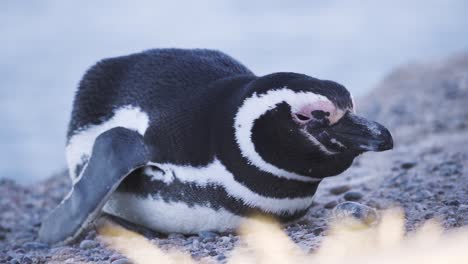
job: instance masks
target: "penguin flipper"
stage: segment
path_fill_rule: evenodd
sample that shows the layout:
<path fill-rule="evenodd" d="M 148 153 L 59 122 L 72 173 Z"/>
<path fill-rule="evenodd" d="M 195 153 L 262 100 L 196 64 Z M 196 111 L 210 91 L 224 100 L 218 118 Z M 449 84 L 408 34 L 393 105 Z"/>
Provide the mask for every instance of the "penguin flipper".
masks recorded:
<path fill-rule="evenodd" d="M 116 127 L 103 133 L 96 138 L 93 148 L 91 157 L 87 165 L 83 170 L 81 175 L 79 181 L 75 183 L 70 192 L 43 222 L 39 231 L 39 239 L 43 242 L 51 244 L 64 244 L 73 240 L 95 219 L 110 196 L 124 179 L 133 171 L 138 168 L 146 165 L 149 160 L 149 154 L 142 137 L 138 132 L 121 127 Z"/>

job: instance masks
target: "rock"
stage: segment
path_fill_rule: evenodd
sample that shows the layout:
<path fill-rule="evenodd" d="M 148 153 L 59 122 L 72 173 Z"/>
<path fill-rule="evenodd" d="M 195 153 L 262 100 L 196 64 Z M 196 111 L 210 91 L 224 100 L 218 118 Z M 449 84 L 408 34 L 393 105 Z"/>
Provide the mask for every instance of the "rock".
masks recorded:
<path fill-rule="evenodd" d="M 348 185 L 341 185 L 333 187 L 328 191 L 332 194 L 335 195 L 339 195 L 346 192 L 350 190 L 352 188 Z"/>
<path fill-rule="evenodd" d="M 400 165 L 401 168 L 407 170 L 413 168 L 415 166 L 416 166 L 417 163 L 412 161 L 408 161 L 410 162 L 405 162 Z"/>
<path fill-rule="evenodd" d="M 333 201 L 327 202 L 324 206 L 324 208 L 329 209 L 331 209 L 335 207 L 338 203 L 336 200 L 331 200 Z"/>
<path fill-rule="evenodd" d="M 378 214 L 376 210 L 372 208 L 365 205 L 354 202 L 345 202 L 341 203 L 334 208 L 332 212 L 332 215 L 335 220 L 339 222 L 345 222 L 351 219 L 357 220 L 362 223 L 368 225 L 372 224 L 376 222 L 378 218 Z"/>
<path fill-rule="evenodd" d="M 360 200 L 363 196 L 363 194 L 359 192 L 355 191 L 349 191 L 351 192 L 347 192 L 344 196 L 344 199 L 347 201 L 355 201 Z"/>
<path fill-rule="evenodd" d="M 40 250 L 49 248 L 50 247 L 46 244 L 38 242 L 28 242 L 23 244 L 23 248 L 25 248 L 27 250 Z"/>
<path fill-rule="evenodd" d="M 98 242 L 91 240 L 82 240 L 80 244 L 80 248 L 85 249 L 89 249 L 94 248 L 98 246 Z"/>

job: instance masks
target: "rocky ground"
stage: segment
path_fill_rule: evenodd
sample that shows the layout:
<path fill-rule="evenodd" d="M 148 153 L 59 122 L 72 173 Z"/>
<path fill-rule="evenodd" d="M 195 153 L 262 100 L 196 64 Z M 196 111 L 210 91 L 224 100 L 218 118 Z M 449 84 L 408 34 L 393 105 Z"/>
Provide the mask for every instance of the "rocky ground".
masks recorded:
<path fill-rule="evenodd" d="M 377 209 L 383 209 L 397 206 L 405 209 L 407 221 L 407 229 L 412 230 L 426 220 L 436 218 L 447 228 L 468 225 L 468 102 L 468 55 L 460 55 L 441 62 L 407 65 L 390 74 L 372 93 L 360 101 L 358 112 L 387 125 L 394 136 L 395 149 L 384 153 L 368 154 L 358 158 L 351 169 L 340 176 L 328 179 L 320 186 L 315 202 L 307 216 L 299 222 L 285 226 L 284 231 L 307 252 L 319 246 L 322 236 L 326 235 L 328 222 L 336 205 L 345 201 L 355 201 Z M 10 180 L 0 180 L 0 263 L 72 263 L 81 262 L 121 264 L 130 263 L 125 257 L 106 247 L 96 239 L 96 232 L 92 229 L 79 241 L 71 245 L 52 248 L 36 241 L 40 221 L 61 199 L 68 191 L 70 183 L 64 172 L 43 182 L 30 186 L 20 186 Z M 205 232 L 192 236 L 173 234 L 166 236 L 132 226 L 156 244 L 165 249 L 174 247 L 190 253 L 195 259 L 208 258 L 221 262 L 225 261 L 230 251 L 238 242 L 236 234 L 219 234 Z"/>

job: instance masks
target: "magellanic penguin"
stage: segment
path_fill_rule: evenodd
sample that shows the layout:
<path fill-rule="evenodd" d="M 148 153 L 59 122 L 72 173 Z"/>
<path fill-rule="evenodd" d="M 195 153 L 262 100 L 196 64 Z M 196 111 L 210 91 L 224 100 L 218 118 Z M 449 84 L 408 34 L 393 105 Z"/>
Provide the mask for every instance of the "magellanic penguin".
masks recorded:
<path fill-rule="evenodd" d="M 283 221 L 295 220 L 303 216 L 311 205 L 317 186 L 323 178 L 339 174 L 349 167 L 355 157 L 366 151 L 383 151 L 393 148 L 392 136 L 384 126 L 356 115 L 353 99 L 345 87 L 333 81 L 322 80 L 298 73 L 280 72 L 258 77 L 236 60 L 219 51 L 200 49 L 154 49 L 139 53 L 100 61 L 87 72 L 80 83 L 74 101 L 66 149 L 69 171 L 73 184 L 72 190 L 43 222 L 38 236 L 42 241 L 50 243 L 63 243 L 73 240 L 92 222 L 101 211 L 160 232 L 195 233 L 201 231 L 223 231 L 237 227 L 242 219 L 253 214 L 267 214 Z"/>

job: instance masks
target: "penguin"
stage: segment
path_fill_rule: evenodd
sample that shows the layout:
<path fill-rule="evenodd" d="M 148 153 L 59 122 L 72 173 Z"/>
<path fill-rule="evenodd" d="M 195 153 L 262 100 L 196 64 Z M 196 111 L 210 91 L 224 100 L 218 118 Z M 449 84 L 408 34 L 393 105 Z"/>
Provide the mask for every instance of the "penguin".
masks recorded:
<path fill-rule="evenodd" d="M 243 219 L 255 214 L 266 214 L 284 222 L 296 220 L 305 215 L 312 203 L 315 192 L 322 179 L 340 174 L 351 166 L 354 158 L 367 151 L 384 151 L 393 148 L 392 136 L 384 126 L 356 114 L 354 101 L 349 91 L 338 83 L 292 72 L 279 72 L 259 77 L 238 61 L 219 51 L 204 49 L 154 49 L 130 55 L 105 59 L 90 68 L 82 78 L 75 96 L 67 136 L 66 154 L 72 185 L 71 191 L 43 221 L 39 233 L 40 241 L 52 244 L 67 243 L 74 240 L 103 212 L 159 232 L 189 234 L 204 231 L 222 232 L 236 228 Z"/>

